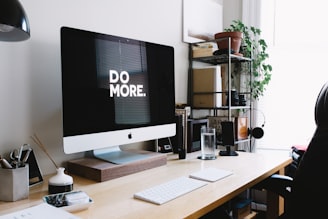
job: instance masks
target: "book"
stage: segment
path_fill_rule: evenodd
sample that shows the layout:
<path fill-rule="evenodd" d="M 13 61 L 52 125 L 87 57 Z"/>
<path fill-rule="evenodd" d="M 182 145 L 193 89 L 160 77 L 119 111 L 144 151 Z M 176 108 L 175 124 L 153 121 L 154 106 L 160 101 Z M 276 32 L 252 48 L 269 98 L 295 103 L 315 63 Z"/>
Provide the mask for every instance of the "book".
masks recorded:
<path fill-rule="evenodd" d="M 235 131 L 236 135 L 236 139 L 239 140 L 247 139 L 248 137 L 248 117 L 236 117 L 235 120 L 235 126 L 236 130 Z"/>
<path fill-rule="evenodd" d="M 198 44 L 198 46 L 193 46 L 192 48 L 193 58 L 206 57 L 212 56 L 215 49 L 217 49 L 217 45 L 214 43 L 200 43 L 202 44 Z"/>
<path fill-rule="evenodd" d="M 221 65 L 221 87 L 223 92 L 221 96 L 222 96 L 222 106 L 226 106 L 228 105 L 227 102 L 227 97 L 226 93 L 227 89 L 228 77 L 226 77 L 227 71 L 226 73 L 226 69 L 227 69 L 225 65 Z"/>
<path fill-rule="evenodd" d="M 194 48 L 193 51 L 193 58 L 205 57 L 212 56 L 213 54 L 213 48 Z"/>

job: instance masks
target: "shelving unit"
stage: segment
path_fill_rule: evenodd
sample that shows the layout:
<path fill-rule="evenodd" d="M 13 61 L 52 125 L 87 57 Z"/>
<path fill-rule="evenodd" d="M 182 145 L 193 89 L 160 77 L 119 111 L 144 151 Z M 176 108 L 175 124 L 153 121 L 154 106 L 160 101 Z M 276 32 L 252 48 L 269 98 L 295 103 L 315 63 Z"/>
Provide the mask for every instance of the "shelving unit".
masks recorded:
<path fill-rule="evenodd" d="M 252 97 L 250 88 L 247 90 L 242 92 L 238 92 L 238 94 L 244 94 L 247 100 L 248 100 L 246 106 L 232 105 L 231 96 L 232 98 L 232 86 L 231 82 L 232 74 L 232 64 L 235 63 L 248 62 L 250 66 L 252 62 L 252 58 L 231 54 L 228 51 L 231 51 L 230 45 L 232 39 L 226 38 L 222 40 L 229 40 L 229 48 L 226 53 L 218 55 L 214 55 L 201 57 L 193 57 L 193 48 L 203 43 L 215 43 L 219 40 L 208 41 L 189 44 L 189 63 L 188 98 L 188 103 L 191 107 L 191 117 L 193 117 L 194 110 L 209 110 L 209 116 L 219 116 L 221 111 L 225 111 L 229 114 L 225 117 L 227 117 L 229 121 L 232 121 L 232 112 L 238 110 L 249 111 L 248 115 L 248 120 L 249 122 L 248 127 L 251 127 L 252 119 Z M 227 77 L 226 90 L 217 91 L 209 92 L 194 92 L 193 87 L 193 76 L 194 62 L 197 62 L 209 64 L 213 66 L 223 65 L 224 63 L 227 67 L 226 76 Z M 194 107 L 193 96 L 196 95 L 208 95 L 210 94 L 214 95 L 218 94 L 222 94 L 222 96 L 227 97 L 226 104 L 218 107 Z M 249 142 L 249 150 L 251 150 L 251 139 L 249 136 L 247 139 L 239 140 L 235 140 L 235 144 Z M 252 79 L 252 74 L 251 69 L 249 66 L 248 71 L 248 80 L 251 81 Z"/>

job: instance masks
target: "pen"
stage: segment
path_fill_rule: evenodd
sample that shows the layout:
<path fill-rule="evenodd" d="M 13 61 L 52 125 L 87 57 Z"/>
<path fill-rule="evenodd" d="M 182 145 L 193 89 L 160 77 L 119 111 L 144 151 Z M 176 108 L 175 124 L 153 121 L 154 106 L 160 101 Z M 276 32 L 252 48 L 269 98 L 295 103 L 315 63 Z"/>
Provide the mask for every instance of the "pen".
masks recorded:
<path fill-rule="evenodd" d="M 22 145 L 19 150 L 18 153 L 18 159 L 17 157 L 18 161 L 19 163 L 21 161 L 22 153 L 24 146 L 25 145 Z"/>

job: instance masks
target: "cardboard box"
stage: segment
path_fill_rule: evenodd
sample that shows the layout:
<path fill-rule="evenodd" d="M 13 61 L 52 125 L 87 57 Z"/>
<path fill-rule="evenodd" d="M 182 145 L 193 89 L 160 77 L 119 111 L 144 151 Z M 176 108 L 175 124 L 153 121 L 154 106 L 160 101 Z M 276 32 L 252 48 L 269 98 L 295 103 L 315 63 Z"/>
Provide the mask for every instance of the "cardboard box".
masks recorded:
<path fill-rule="evenodd" d="M 193 51 L 193 58 L 205 57 L 212 56 L 213 54 L 213 48 L 194 48 Z"/>
<path fill-rule="evenodd" d="M 247 199 L 243 200 L 241 200 L 236 203 L 233 210 L 233 218 L 239 219 L 243 219 L 247 217 L 251 214 L 251 200 Z"/>
<path fill-rule="evenodd" d="M 253 211 L 250 213 L 250 214 L 243 218 L 246 219 L 255 219 L 257 216 L 257 212 Z"/>
<path fill-rule="evenodd" d="M 193 58 L 197 58 L 204 57 L 213 56 L 213 53 L 216 49 L 217 51 L 217 44 L 213 42 L 208 42 L 204 43 L 198 43 L 197 46 L 195 46 L 196 44 L 192 47 L 192 53 Z"/>
<path fill-rule="evenodd" d="M 222 91 L 221 70 L 220 66 L 216 66 L 212 67 L 193 69 L 193 107 L 222 107 Z M 214 93 L 218 91 L 220 93 Z"/>

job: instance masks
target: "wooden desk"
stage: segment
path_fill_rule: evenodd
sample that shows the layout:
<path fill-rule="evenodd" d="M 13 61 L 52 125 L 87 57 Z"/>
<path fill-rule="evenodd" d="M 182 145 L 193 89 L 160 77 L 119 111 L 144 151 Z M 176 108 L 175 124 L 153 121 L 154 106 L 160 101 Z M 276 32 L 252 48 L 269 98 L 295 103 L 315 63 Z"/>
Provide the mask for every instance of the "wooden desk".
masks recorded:
<path fill-rule="evenodd" d="M 204 161 L 196 158 L 199 152 L 188 154 L 186 160 L 178 160 L 175 154 L 168 155 L 168 164 L 166 165 L 116 179 L 99 183 L 86 179 L 80 177 L 74 176 L 74 190 L 83 190 L 94 200 L 94 204 L 89 209 L 74 213 L 82 218 L 100 219 L 111 218 L 149 218 L 153 219 L 168 218 L 198 218 L 236 196 L 248 188 L 253 186 L 262 180 L 273 174 L 283 170 L 287 165 L 291 163 L 291 159 L 286 156 L 240 152 L 238 157 L 219 157 L 215 160 L 208 160 Z M 203 187 L 167 203 L 160 206 L 132 198 L 134 193 L 153 186 L 181 176 L 187 176 L 191 173 L 206 167 L 215 167 L 232 171 L 235 174 L 214 183 L 210 183 Z M 0 202 L 0 215 L 28 207 L 40 203 L 43 196 L 47 194 L 47 180 L 42 185 L 38 185 L 30 189 L 29 199 L 13 202 Z"/>

